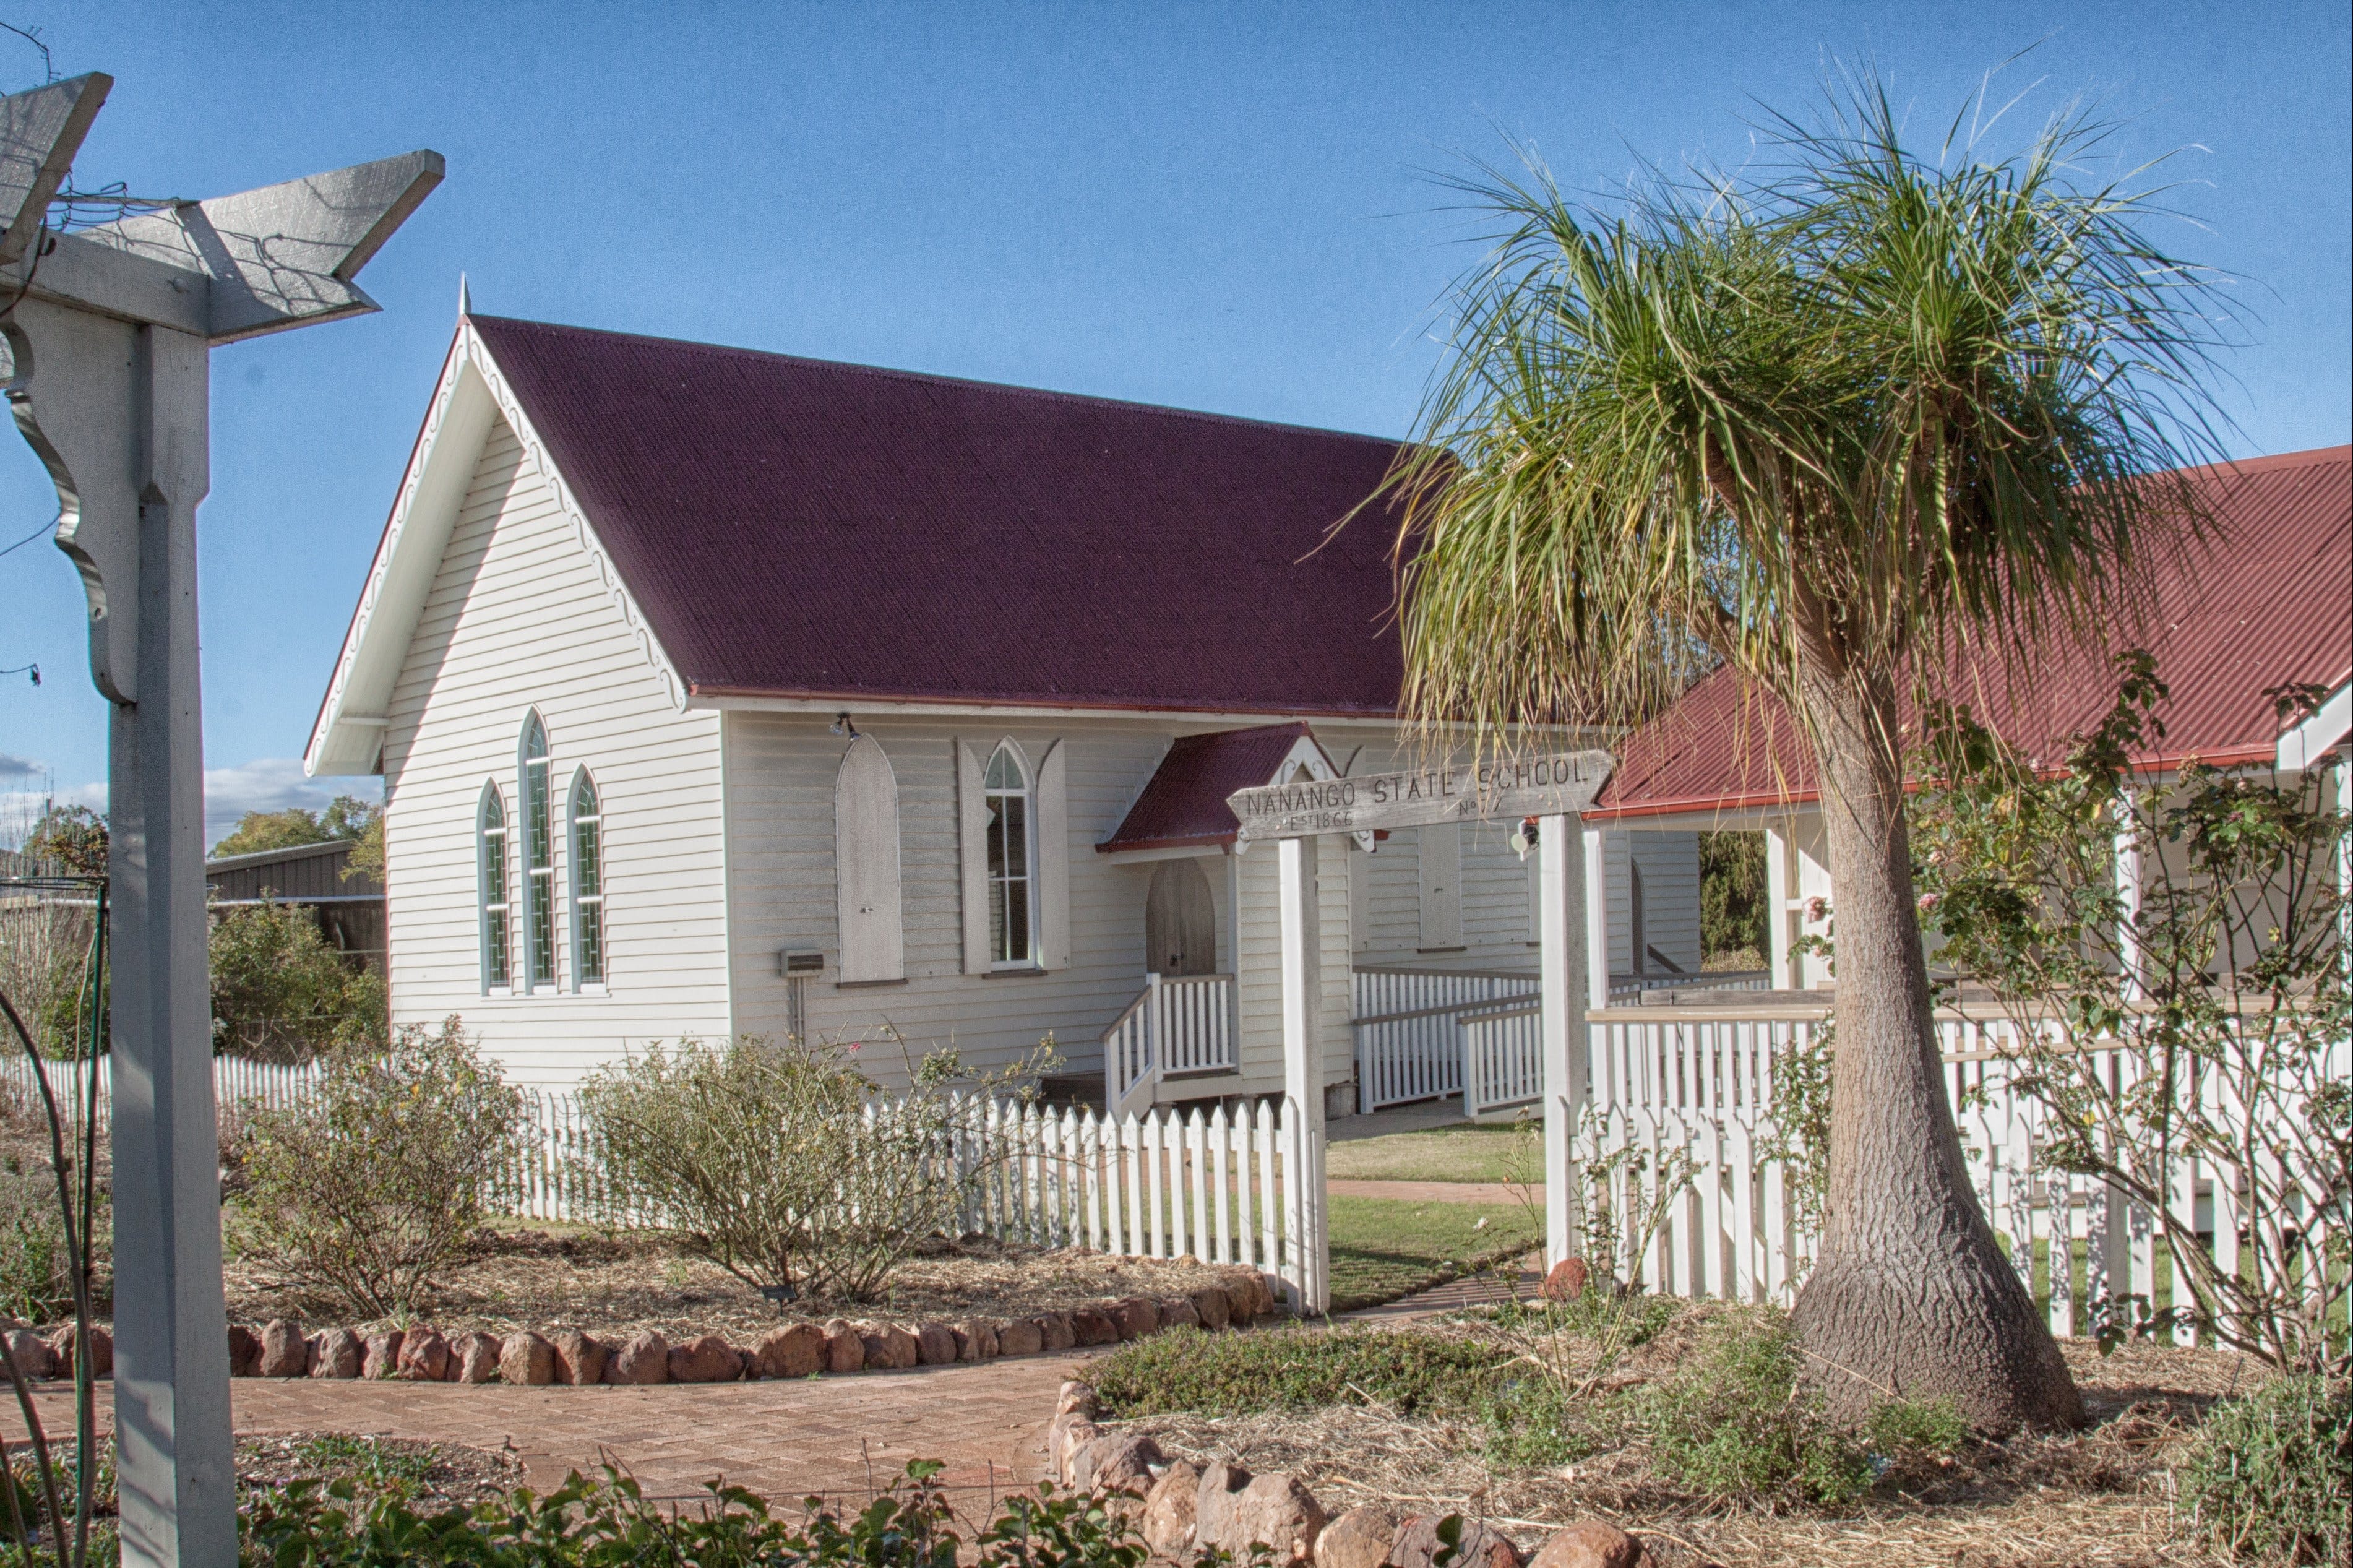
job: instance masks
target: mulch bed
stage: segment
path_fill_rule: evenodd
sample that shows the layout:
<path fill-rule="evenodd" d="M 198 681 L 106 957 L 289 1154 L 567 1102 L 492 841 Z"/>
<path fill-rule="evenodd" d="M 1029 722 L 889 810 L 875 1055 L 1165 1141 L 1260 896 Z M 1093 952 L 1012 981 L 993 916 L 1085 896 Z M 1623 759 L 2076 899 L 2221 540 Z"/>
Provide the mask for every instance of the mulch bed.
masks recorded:
<path fill-rule="evenodd" d="M 898 1319 L 1025 1317 L 1134 1296 L 1172 1297 L 1222 1284 L 1231 1274 L 1187 1259 L 1155 1260 L 989 1242 L 935 1243 L 894 1271 L 881 1300 L 857 1303 L 811 1295 L 779 1308 L 723 1270 L 657 1238 L 581 1230 L 519 1228 L 488 1232 L 469 1256 L 443 1277 L 430 1320 L 446 1334 L 474 1331 L 500 1334 L 559 1323 L 603 1338 L 653 1328 L 675 1342 L 713 1332 L 745 1344 L 786 1320 L 887 1317 Z M 256 1262 L 232 1261 L 224 1271 L 230 1320 L 259 1322 L 279 1318 L 368 1330 L 402 1325 L 362 1321 L 332 1301 L 302 1290 Z"/>
<path fill-rule="evenodd" d="M 1620 1450 L 1553 1469 L 1491 1468 L 1476 1420 L 1419 1417 L 1359 1404 L 1215 1419 L 1178 1414 L 1103 1425 L 1107 1430 L 1151 1435 L 1171 1457 L 1237 1463 L 1259 1474 L 1285 1470 L 1307 1485 L 1333 1515 L 1367 1502 L 1432 1515 L 1454 1511 L 1485 1519 L 1530 1552 L 1556 1528 L 1599 1516 L 1644 1538 L 1651 1568 L 1693 1568 L 1713 1563 L 1788 1568 L 1852 1564 L 1859 1568 L 2172 1568 L 2221 1563 L 2179 1536 L 2168 1492 L 2167 1468 L 2205 1410 L 2219 1398 L 2252 1385 L 2263 1369 L 2232 1352 L 2132 1344 L 2104 1359 L 2089 1342 L 2063 1342 L 2094 1424 L 2085 1432 L 2063 1436 L 2023 1436 L 1954 1461 L 1946 1478 L 1911 1496 L 1873 1499 L 1839 1514 L 1777 1513 L 1700 1508 L 1660 1486 L 1638 1450 Z M 1677 1326 L 1632 1355 L 1621 1370 L 1632 1376 L 1670 1364 L 1691 1342 Z"/>
<path fill-rule="evenodd" d="M 523 1467 L 518 1456 L 459 1446 L 375 1436 L 320 1431 L 239 1437 L 236 1445 L 236 1469 L 240 1486 L 254 1490 L 281 1491 L 294 1481 L 308 1479 L 327 1483 L 349 1478 L 364 1490 L 396 1488 L 422 1503 L 463 1504 L 500 1498 L 522 1482 Z"/>

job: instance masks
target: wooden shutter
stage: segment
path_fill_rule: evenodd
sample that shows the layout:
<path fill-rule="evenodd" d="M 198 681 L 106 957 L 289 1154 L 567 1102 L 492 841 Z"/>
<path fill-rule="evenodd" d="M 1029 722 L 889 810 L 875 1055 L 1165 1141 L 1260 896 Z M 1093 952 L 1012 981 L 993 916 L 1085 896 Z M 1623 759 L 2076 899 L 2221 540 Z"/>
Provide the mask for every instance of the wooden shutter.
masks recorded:
<path fill-rule="evenodd" d="M 844 982 L 904 979 L 903 929 L 902 920 L 900 839 L 895 777 L 886 755 L 873 737 L 861 736 L 852 740 L 837 773 L 835 847 L 840 975 Z"/>
<path fill-rule="evenodd" d="M 985 974 L 991 970 L 986 838 L 987 813 L 984 785 L 987 753 L 965 742 L 954 742 L 957 791 L 964 966 L 965 973 Z"/>
<path fill-rule="evenodd" d="M 1039 960 L 1041 968 L 1053 970 L 1070 968 L 1071 961 L 1071 927 L 1070 905 L 1070 837 L 1066 744 L 1059 739 L 1050 747 L 1038 768 L 1035 789 L 1039 914 Z"/>
<path fill-rule="evenodd" d="M 1461 824 L 1455 823 L 1424 825 L 1417 830 L 1417 857 L 1419 877 L 1419 947 L 1423 951 L 1459 949 L 1463 946 L 1461 887 Z"/>

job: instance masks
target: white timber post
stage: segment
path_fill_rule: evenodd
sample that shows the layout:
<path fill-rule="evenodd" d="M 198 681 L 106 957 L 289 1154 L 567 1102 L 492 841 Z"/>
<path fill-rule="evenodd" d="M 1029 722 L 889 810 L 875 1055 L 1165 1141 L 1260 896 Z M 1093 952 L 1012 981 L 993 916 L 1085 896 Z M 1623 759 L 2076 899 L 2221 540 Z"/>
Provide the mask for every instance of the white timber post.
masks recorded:
<path fill-rule="evenodd" d="M 1282 1046 L 1285 1072 L 1285 1119 L 1293 1132 L 1293 1169 L 1286 1172 L 1285 1202 L 1293 1253 L 1293 1302 L 1302 1314 L 1319 1314 L 1328 1309 L 1328 1255 L 1324 1222 L 1324 1123 L 1322 1065 L 1319 903 L 1316 886 L 1316 844 L 1313 838 L 1291 837 L 1278 841 Z"/>
<path fill-rule="evenodd" d="M 2121 993 L 2126 1001 L 2138 1001 L 2143 993 L 2141 948 L 2137 924 L 2142 900 L 2143 878 L 2142 847 L 2137 835 L 2136 814 L 2137 792 L 2128 788 L 2120 792 L 2114 840 L 2114 876 L 2119 905 L 2116 938 L 2121 971 Z"/>
<path fill-rule="evenodd" d="M 1546 1267 L 1582 1253 L 1581 1183 L 1574 1156 L 1574 1137 L 1587 1101 L 1586 1010 L 1596 977 L 1606 1005 L 1606 951 L 1597 978 L 1592 970 L 1592 932 L 1585 916 L 1595 906 L 1594 866 L 1599 862 L 1599 832 L 1581 829 L 1579 817 L 1547 815 L 1539 820 L 1541 1034 L 1546 1185 Z"/>
<path fill-rule="evenodd" d="M 1790 926 L 1791 881 L 1791 855 L 1790 832 L 1787 827 L 1768 827 L 1765 830 L 1767 867 L 1767 907 L 1769 915 L 1767 960 L 1770 970 L 1770 990 L 1800 989 L 1792 969 L 1792 935 Z"/>
<path fill-rule="evenodd" d="M 121 1563 L 133 1568 L 234 1568 L 237 1548 L 207 973 L 195 510 L 208 488 L 208 350 L 211 345 L 375 310 L 352 280 L 443 175 L 442 158 L 427 150 L 229 196 L 169 203 L 79 232 L 53 232 L 45 217 L 112 79 L 94 73 L 0 98 L 0 326 L 12 414 L 59 493 L 56 544 L 73 560 L 88 598 L 92 683 L 111 705 L 109 773 L 112 1213 L 116 1281 L 113 1376 Z"/>
<path fill-rule="evenodd" d="M 1581 829 L 1582 871 L 1577 882 L 1571 884 L 1582 898 L 1584 913 L 1585 996 L 1588 1007 L 1596 1012 L 1608 1008 L 1609 974 L 1607 859 L 1603 831 L 1596 828 Z M 1545 829 L 1539 821 L 1540 856 Z"/>

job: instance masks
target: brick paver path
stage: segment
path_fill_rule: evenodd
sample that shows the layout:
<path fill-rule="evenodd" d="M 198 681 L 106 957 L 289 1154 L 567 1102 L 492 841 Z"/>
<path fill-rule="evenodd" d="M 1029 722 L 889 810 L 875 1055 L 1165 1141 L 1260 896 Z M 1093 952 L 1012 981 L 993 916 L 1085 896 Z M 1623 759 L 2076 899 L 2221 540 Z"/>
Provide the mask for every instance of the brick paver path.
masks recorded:
<path fill-rule="evenodd" d="M 885 1483 L 913 1457 L 944 1461 L 941 1481 L 957 1490 L 960 1503 L 985 1506 L 985 1489 L 1002 1493 L 1034 1483 L 1046 1473 L 1043 1439 L 1059 1383 L 1088 1358 L 1075 1353 L 808 1380 L 622 1388 L 524 1388 L 378 1382 L 237 1379 L 233 1384 L 233 1421 L 240 1435 L 327 1431 L 373 1434 L 515 1452 L 532 1486 L 544 1491 L 575 1467 L 592 1473 L 605 1451 L 633 1471 L 650 1497 L 701 1498 L 702 1484 L 719 1475 L 782 1504 L 812 1493 L 864 1494 L 870 1478 Z M 70 1391 L 58 1386 L 37 1394 L 40 1418 L 52 1437 L 70 1432 Z M 0 1422 L 13 1440 L 23 1429 L 9 1401 Z M 100 1385 L 101 1421 L 111 1426 L 111 1389 Z"/>

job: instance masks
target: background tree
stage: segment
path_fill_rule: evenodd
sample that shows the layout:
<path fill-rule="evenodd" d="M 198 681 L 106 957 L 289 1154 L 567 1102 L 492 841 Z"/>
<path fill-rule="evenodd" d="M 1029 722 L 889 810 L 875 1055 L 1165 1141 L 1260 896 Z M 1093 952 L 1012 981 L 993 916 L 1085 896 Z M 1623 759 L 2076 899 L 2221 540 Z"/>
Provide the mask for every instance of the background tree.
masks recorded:
<path fill-rule="evenodd" d="M 1764 968 L 1769 949 L 1768 907 L 1767 901 L 1767 856 L 1763 833 L 1751 831 L 1728 830 L 1699 833 L 1702 938 L 1705 967 L 1715 967 L 1720 958 L 1731 968 Z"/>
<path fill-rule="evenodd" d="M 338 1045 L 362 1048 L 385 1044 L 388 1028 L 385 988 L 379 977 L 356 967 L 322 937 L 311 909 L 267 900 L 228 911 L 211 927 L 208 952 L 216 1048 L 263 1059 L 297 1062 Z"/>
<path fill-rule="evenodd" d="M 276 811 L 249 811 L 243 814 L 233 832 L 214 845 L 210 855 L 219 857 L 343 840 L 362 841 L 381 816 L 381 807 L 351 796 L 338 796 L 321 812 L 297 806 Z"/>
<path fill-rule="evenodd" d="M 100 875 L 105 873 L 109 841 L 106 820 L 86 807 L 48 805 L 25 842 L 23 854 L 37 868 L 59 874 L 80 876 Z"/>
<path fill-rule="evenodd" d="M 2007 159 L 1953 145 L 1916 156 L 1880 83 L 1849 76 L 1816 122 L 1770 122 L 1768 167 L 1682 183 L 1651 174 L 1603 208 L 1568 201 L 1539 169 L 1520 182 L 1484 170 L 1463 188 L 1501 223 L 1491 255 L 1459 281 L 1457 333 L 1389 488 L 1407 508 L 1399 540 L 1409 715 L 1489 736 L 1514 724 L 1640 720 L 1704 662 L 1721 659 L 1796 716 L 1821 789 L 1839 932 L 1828 1202 L 1820 1252 L 1794 1315 L 1808 1365 L 1833 1408 L 1859 1415 L 1883 1397 L 1950 1398 L 1981 1431 L 2080 1421 L 2082 1404 L 2055 1344 L 1975 1202 L 1943 1086 L 1904 822 L 1905 705 L 1956 650 L 1977 655 L 1984 679 L 2026 683 L 2031 673 L 2007 656 L 2131 618 L 2152 554 L 2175 546 L 2196 510 L 2187 482 L 2149 477 L 2212 450 L 2200 391 L 2213 330 L 2201 279 L 2143 236 L 2153 198 L 2073 175 L 2100 152 L 2101 126 L 2064 117 Z"/>

